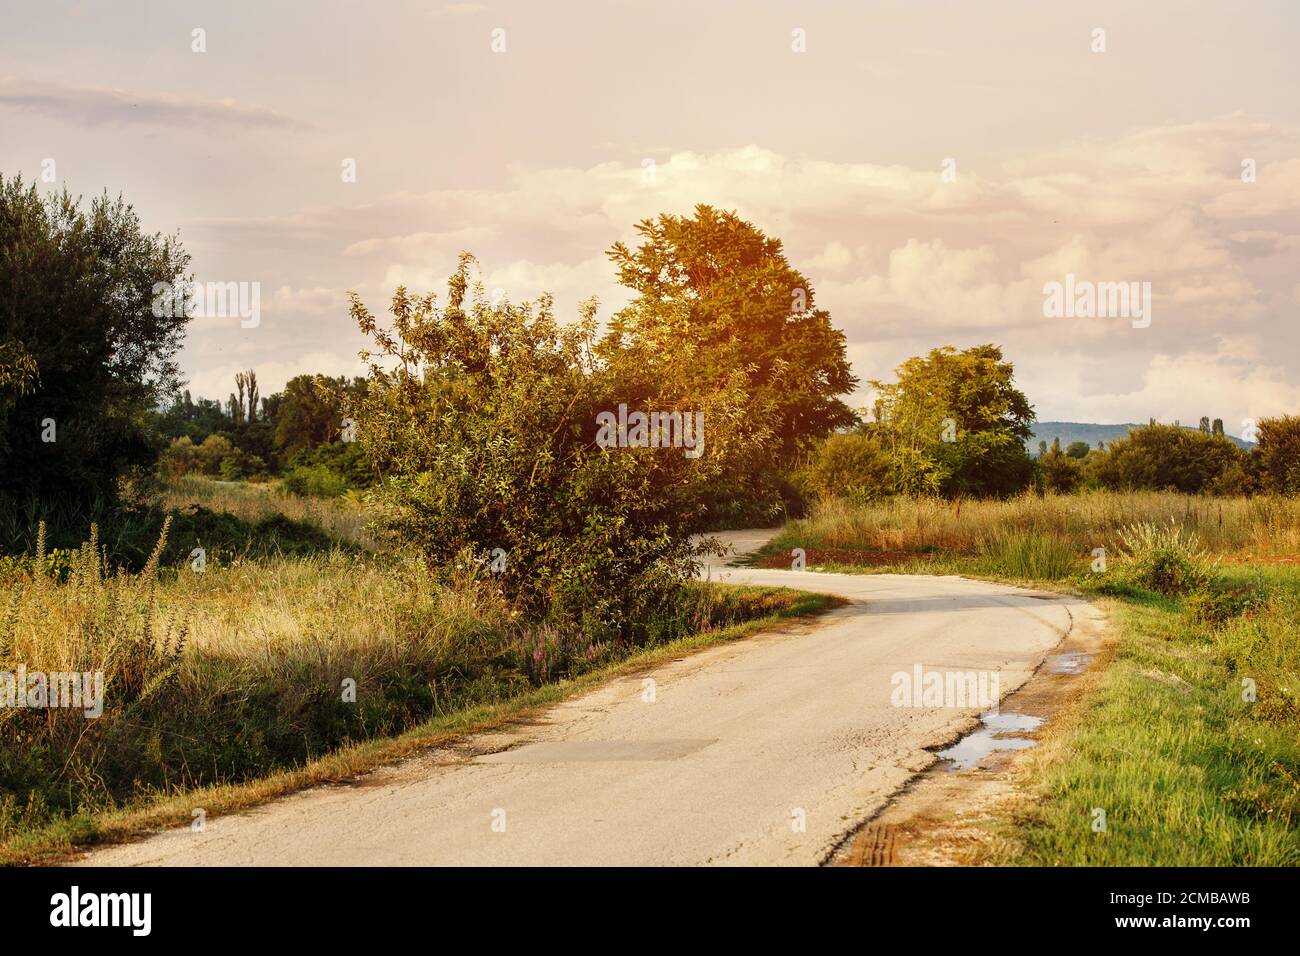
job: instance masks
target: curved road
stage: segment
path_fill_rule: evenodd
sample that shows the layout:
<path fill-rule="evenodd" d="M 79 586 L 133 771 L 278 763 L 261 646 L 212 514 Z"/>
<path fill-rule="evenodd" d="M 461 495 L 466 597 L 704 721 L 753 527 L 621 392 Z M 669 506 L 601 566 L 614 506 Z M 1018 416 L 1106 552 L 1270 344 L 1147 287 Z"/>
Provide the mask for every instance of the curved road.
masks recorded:
<path fill-rule="evenodd" d="M 935 760 L 930 750 L 971 727 L 980 706 L 900 707 L 891 705 L 892 675 L 933 670 L 998 672 L 1002 697 L 1023 683 L 1073 625 L 1097 620 L 1092 607 L 1077 599 L 953 577 L 837 574 L 730 568 L 715 563 L 707 571 L 715 580 L 794 587 L 843 596 L 851 603 L 818 619 L 703 651 L 606 685 L 551 708 L 536 722 L 474 737 L 343 785 L 310 789 L 245 813 L 209 819 L 204 833 L 178 829 L 89 854 L 80 861 L 92 865 L 768 864 L 813 865 L 823 862 L 849 832 L 880 809 L 901 786 Z M 741 551 L 760 545 L 770 531 L 721 534 Z"/>

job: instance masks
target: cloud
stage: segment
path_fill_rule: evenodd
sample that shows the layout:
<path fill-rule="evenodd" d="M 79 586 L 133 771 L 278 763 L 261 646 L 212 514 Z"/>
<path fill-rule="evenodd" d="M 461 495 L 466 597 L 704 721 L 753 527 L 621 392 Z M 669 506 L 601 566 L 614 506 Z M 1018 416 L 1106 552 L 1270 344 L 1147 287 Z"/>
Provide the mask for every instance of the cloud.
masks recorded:
<path fill-rule="evenodd" d="M 1034 387 L 1030 399 L 1058 416 L 1083 413 L 1111 420 L 1143 420 L 1193 402 L 1222 407 L 1221 416 L 1279 411 L 1295 395 L 1280 367 L 1294 356 L 1271 350 L 1280 368 L 1268 371 L 1223 346 L 1223 335 L 1290 343 L 1297 281 L 1287 262 L 1300 246 L 1300 143 L 1293 130 L 1237 114 L 1206 122 L 1165 126 L 1065 145 L 977 169 L 958 158 L 957 181 L 945 181 L 941 169 L 789 156 L 756 144 L 708 152 L 682 151 L 656 156 L 651 178 L 635 153 L 587 166 L 515 167 L 498 187 L 394 193 L 358 205 L 310 206 L 278 216 L 206 222 L 221 244 L 326 262 L 332 272 L 298 286 L 332 286 L 343 262 L 349 284 L 387 296 L 395 284 L 441 293 L 460 248 L 473 250 L 483 264 L 485 289 L 502 288 L 514 302 L 553 292 L 559 317 L 576 315 L 577 302 L 596 294 L 605 317 L 627 300 L 604 253 L 614 241 L 636 242 L 635 223 L 664 212 L 688 214 L 698 202 L 733 210 L 782 242 L 789 258 L 813 283 L 817 302 L 845 332 L 856 370 L 863 379 L 886 374 L 903 359 L 942 344 L 1000 343 Z M 1091 282 L 1150 282 L 1155 305 L 1152 328 L 1134 330 L 1128 320 L 1049 320 L 1043 316 L 1043 286 L 1070 273 Z M 1258 182 L 1241 182 L 1240 156 L 1259 155 Z M 1178 389 L 1178 375 L 1198 376 L 1196 388 Z"/>
<path fill-rule="evenodd" d="M 254 129 L 275 128 L 288 129 L 305 128 L 303 124 L 284 114 L 259 106 L 243 103 L 232 98 L 212 99 L 164 93 L 131 91 L 114 88 L 89 86 L 71 86 L 7 77 L 0 79 L 0 107 L 39 113 L 88 126 L 137 124 L 202 126 L 223 125 Z"/>

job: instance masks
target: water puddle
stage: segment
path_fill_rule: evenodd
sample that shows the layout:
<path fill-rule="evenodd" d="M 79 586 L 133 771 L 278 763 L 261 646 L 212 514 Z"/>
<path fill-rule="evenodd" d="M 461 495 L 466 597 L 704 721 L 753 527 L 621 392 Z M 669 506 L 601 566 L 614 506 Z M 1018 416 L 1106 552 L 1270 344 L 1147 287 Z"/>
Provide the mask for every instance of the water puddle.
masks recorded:
<path fill-rule="evenodd" d="M 1018 713 L 1001 713 L 990 711 L 981 715 L 981 726 L 949 747 L 937 753 L 938 758 L 949 762 L 948 770 L 962 770 L 974 767 L 993 752 L 1026 749 L 1035 745 L 1038 741 L 1015 735 L 1037 730 L 1044 722 L 1044 718 Z"/>
<path fill-rule="evenodd" d="M 1083 672 L 1089 665 L 1096 652 L 1069 652 L 1050 656 L 1044 661 L 1045 672 L 1059 674 L 1078 674 Z"/>

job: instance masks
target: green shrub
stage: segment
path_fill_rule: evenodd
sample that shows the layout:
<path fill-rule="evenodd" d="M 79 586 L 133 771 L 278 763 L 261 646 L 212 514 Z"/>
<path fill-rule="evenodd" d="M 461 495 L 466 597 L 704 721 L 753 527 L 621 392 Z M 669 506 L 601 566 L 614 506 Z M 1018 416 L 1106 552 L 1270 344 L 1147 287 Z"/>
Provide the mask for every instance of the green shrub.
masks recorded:
<path fill-rule="evenodd" d="M 797 473 L 796 483 L 807 497 L 818 499 L 840 497 L 854 503 L 861 503 L 887 496 L 893 492 L 891 463 L 886 452 L 874 437 L 858 432 L 830 435 L 819 444 L 804 467 Z"/>
<path fill-rule="evenodd" d="M 282 480 L 281 488 L 287 493 L 301 497 L 338 497 L 348 490 L 348 480 L 321 463 L 314 465 L 298 465 L 286 473 Z"/>
<path fill-rule="evenodd" d="M 392 330 L 384 329 L 354 296 L 352 315 L 380 352 L 371 364 L 370 386 L 355 411 L 358 437 L 384 479 L 370 494 L 376 530 L 401 546 L 418 550 L 433 569 L 447 567 L 468 548 L 478 562 L 502 557 L 499 585 L 530 617 L 571 626 L 596 639 L 634 640 L 641 621 L 656 608 L 675 601 L 696 567 L 690 533 L 701 528 L 707 502 L 704 491 L 735 468 L 735 456 L 753 456 L 770 426 L 746 416 L 744 374 L 729 371 L 722 383 L 700 380 L 698 367 L 683 359 L 679 367 L 660 368 L 641 394 L 630 394 L 628 378 L 593 360 L 596 324 L 592 303 L 577 323 L 557 322 L 546 299 L 535 305 L 489 304 L 480 285 L 470 292 L 472 258 L 464 257 L 450 281 L 447 306 L 397 290 L 391 304 Z M 707 427 L 697 454 L 682 447 L 605 447 L 598 441 L 603 415 L 615 416 L 621 404 L 634 411 L 658 410 L 701 416 Z"/>
<path fill-rule="evenodd" d="M 1121 574 L 1136 586 L 1168 596 L 1183 595 L 1208 588 L 1212 579 L 1212 565 L 1196 534 L 1185 530 L 1172 519 L 1167 525 L 1143 522 L 1120 529 L 1118 533 L 1122 546 Z"/>

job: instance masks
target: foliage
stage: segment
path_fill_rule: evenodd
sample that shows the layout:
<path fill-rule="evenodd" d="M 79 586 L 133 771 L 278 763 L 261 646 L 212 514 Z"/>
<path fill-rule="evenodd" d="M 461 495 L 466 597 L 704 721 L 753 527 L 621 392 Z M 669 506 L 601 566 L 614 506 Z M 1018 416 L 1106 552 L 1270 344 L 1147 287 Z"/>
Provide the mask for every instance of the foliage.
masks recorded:
<path fill-rule="evenodd" d="M 1165 525 L 1141 521 L 1119 531 L 1119 537 L 1123 547 L 1122 577 L 1139 587 L 1166 595 L 1183 595 L 1207 588 L 1212 578 L 1212 564 L 1197 535 L 1172 521 Z"/>
<path fill-rule="evenodd" d="M 275 447 L 284 460 L 288 460 L 300 452 L 338 439 L 351 402 L 364 391 L 364 380 L 358 379 L 350 382 L 344 377 L 333 378 L 322 375 L 304 375 L 289 379 L 276 408 Z"/>
<path fill-rule="evenodd" d="M 293 467 L 285 473 L 280 484 L 285 492 L 302 497 L 335 497 L 344 494 L 348 489 L 348 482 L 344 477 L 323 464 L 301 464 Z"/>
<path fill-rule="evenodd" d="M 1024 489 L 1032 479 L 1033 467 L 1023 445 L 1031 433 L 1032 407 L 1013 383 L 1013 368 L 995 345 L 982 345 L 959 351 L 951 345 L 932 350 L 926 357 L 913 357 L 897 368 L 897 383 L 870 382 L 877 392 L 875 427 L 894 462 L 895 486 L 903 493 L 957 496 L 1006 496 Z"/>
<path fill-rule="evenodd" d="M 634 249 L 618 242 L 607 253 L 618 269 L 619 281 L 637 296 L 613 318 L 598 351 L 637 399 L 661 377 L 689 381 L 698 393 L 732 390 L 735 372 L 744 373 L 746 414 L 751 423 L 763 423 L 771 436 L 756 454 L 735 457 L 730 468 L 718 472 L 711 499 L 747 513 L 750 520 L 771 519 L 781 508 L 783 479 L 803 451 L 836 429 L 854 425 L 855 415 L 838 397 L 857 386 L 845 353 L 844 334 L 832 326 L 827 311 L 817 308 L 811 282 L 787 262 L 781 244 L 735 214 L 699 204 L 691 216 L 664 215 L 637 223 L 640 244 Z M 732 520 L 723 513 L 714 522 Z"/>
<path fill-rule="evenodd" d="M 1132 429 L 1126 437 L 1113 441 L 1105 452 L 1094 455 L 1093 471 L 1097 481 L 1105 487 L 1117 490 L 1151 489 L 1156 490 L 1174 490 L 1190 494 L 1207 493 L 1238 494 L 1248 490 L 1249 456 L 1224 436 L 1170 425 L 1153 424 Z"/>
<path fill-rule="evenodd" d="M 830 435 L 817 446 L 797 475 L 797 483 L 808 497 L 823 499 L 841 497 L 854 502 L 863 502 L 893 494 L 891 462 L 876 436 L 857 431 Z"/>
<path fill-rule="evenodd" d="M 34 186 L 0 176 L 0 382 L 0 431 L 0 501 L 10 508 L 26 500 L 112 504 L 119 477 L 153 462 L 157 450 L 145 413 L 176 385 L 176 361 L 187 316 L 153 308 L 155 283 L 181 283 L 189 260 L 176 239 L 144 233 L 134 209 L 120 200 L 101 195 L 85 209 L 67 192 L 41 197 Z"/>
<path fill-rule="evenodd" d="M 1054 443 L 1053 447 L 1037 459 L 1037 465 L 1045 490 L 1057 493 L 1068 493 L 1077 489 L 1084 480 L 1084 467 L 1080 459 L 1086 456 L 1088 449 L 1084 445 L 1084 456 L 1072 455 L 1068 452 L 1062 453 L 1058 443 Z"/>
<path fill-rule="evenodd" d="M 1291 495 L 1300 494 L 1300 416 L 1285 416 L 1262 419 L 1258 424 L 1258 447 L 1256 457 L 1256 465 L 1262 490 L 1273 493 Z"/>
<path fill-rule="evenodd" d="M 377 527 L 393 540 L 416 548 L 435 568 L 505 559 L 496 582 L 529 613 L 576 624 L 586 634 L 614 632 L 634 624 L 645 612 L 670 598 L 695 568 L 688 533 L 698 527 L 703 511 L 701 491 L 737 450 L 749 451 L 750 424 L 743 420 L 743 393 L 735 379 L 722 392 L 691 393 L 689 382 L 661 374 L 651 408 L 692 410 L 705 416 L 707 440 L 700 457 L 688 458 L 682 448 L 601 448 L 595 443 L 598 413 L 614 411 L 628 396 L 621 382 L 593 357 L 594 302 L 575 324 L 559 324 L 546 297 L 534 305 L 489 304 L 480 283 L 471 286 L 472 257 L 464 255 L 448 284 L 448 303 L 439 307 L 432 295 L 414 299 L 399 287 L 391 302 L 392 328 L 386 330 L 354 295 L 351 313 L 378 350 L 364 356 L 370 363 L 369 389 L 356 405 L 357 434 L 382 480 L 371 493 Z"/>

